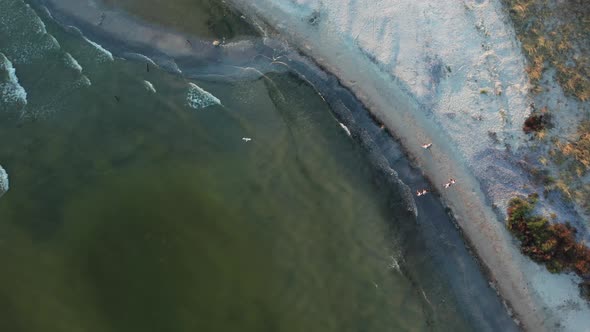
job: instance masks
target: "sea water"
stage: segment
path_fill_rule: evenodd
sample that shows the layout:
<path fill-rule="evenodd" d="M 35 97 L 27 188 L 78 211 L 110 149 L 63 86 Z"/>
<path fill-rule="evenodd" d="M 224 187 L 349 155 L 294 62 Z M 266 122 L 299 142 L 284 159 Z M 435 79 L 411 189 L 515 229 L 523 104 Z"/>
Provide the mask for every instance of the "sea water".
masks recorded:
<path fill-rule="evenodd" d="M 9 172 L 11 189 L 0 198 L 0 331 L 464 331 L 501 326 L 505 331 L 514 327 L 471 257 L 466 254 L 462 242 L 434 196 L 414 207 L 402 182 L 386 181 L 383 176 L 398 179 L 393 169 L 381 170 L 359 129 L 338 121 L 334 101 L 347 94 L 322 97 L 314 83 L 291 70 L 262 71 L 262 66 L 227 66 L 232 60 L 182 61 L 186 74 L 177 66 L 163 66 L 130 49 L 119 57 L 75 27 L 59 24 L 40 6 L 30 6 L 23 0 L 0 0 L 0 163 Z M 219 1 L 108 1 L 105 5 L 126 10 L 136 18 L 171 28 L 207 42 L 216 37 L 248 45 L 259 38 L 255 29 Z M 409 179 L 426 186 L 385 131 L 375 133 L 378 143 L 390 149 L 386 156 Z M 440 256 L 442 248 L 448 248 L 448 257 Z M 326 95 L 337 87 L 325 85 Z"/>

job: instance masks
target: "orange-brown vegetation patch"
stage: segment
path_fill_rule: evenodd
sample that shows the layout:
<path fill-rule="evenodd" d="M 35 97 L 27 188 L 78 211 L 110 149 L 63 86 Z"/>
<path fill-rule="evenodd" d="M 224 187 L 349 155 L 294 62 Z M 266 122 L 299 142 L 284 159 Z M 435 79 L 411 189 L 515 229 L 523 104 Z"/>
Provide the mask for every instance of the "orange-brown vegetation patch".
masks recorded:
<path fill-rule="evenodd" d="M 521 251 L 535 261 L 545 264 L 548 270 L 555 273 L 565 271 L 574 271 L 586 281 L 590 280 L 590 249 L 581 242 L 576 241 L 576 229 L 567 223 L 550 223 L 545 217 L 531 214 L 537 201 L 538 195 L 531 195 L 527 198 L 516 197 L 509 201 L 507 226 L 513 235 L 520 241 Z"/>
<path fill-rule="evenodd" d="M 529 63 L 527 70 L 530 79 L 534 86 L 532 90 L 536 92 L 541 91 L 539 83 L 544 71 L 551 67 L 555 68 L 557 80 L 566 93 L 574 96 L 583 101 L 590 100 L 590 60 L 589 55 L 590 43 L 590 2 L 583 0 L 552 1 L 548 0 L 502 0 L 508 9 L 519 40 Z"/>

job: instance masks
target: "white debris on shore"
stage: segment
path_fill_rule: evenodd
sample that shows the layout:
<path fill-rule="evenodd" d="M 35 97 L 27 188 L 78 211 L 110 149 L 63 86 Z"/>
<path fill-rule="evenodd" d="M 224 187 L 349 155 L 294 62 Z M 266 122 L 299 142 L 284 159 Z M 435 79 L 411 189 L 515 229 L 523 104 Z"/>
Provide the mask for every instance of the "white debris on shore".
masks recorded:
<path fill-rule="evenodd" d="M 8 175 L 4 168 L 0 165 L 0 197 L 4 195 L 9 189 L 9 182 Z"/>
<path fill-rule="evenodd" d="M 500 219 L 510 197 L 527 192 L 522 189 L 530 185 L 529 175 L 518 166 L 519 158 L 512 153 L 528 141 L 521 128 L 530 111 L 529 83 L 525 71 L 526 63 L 500 0 L 425 0 L 421 1 L 405 0 L 345 1 L 337 0 L 230 0 L 236 7 L 253 19 L 270 25 L 288 40 L 334 74 L 368 106 L 373 114 L 399 137 L 418 165 L 437 186 L 445 202 L 453 211 L 458 223 L 496 282 L 500 293 L 512 307 L 525 329 L 537 331 L 555 328 L 558 324 L 563 331 L 581 331 L 590 326 L 590 306 L 570 289 L 578 288 L 574 277 L 552 274 L 522 255 Z M 461 186 L 453 187 L 453 191 L 443 190 L 449 175 L 461 174 Z M 423 153 L 423 142 L 436 142 L 438 148 Z"/>

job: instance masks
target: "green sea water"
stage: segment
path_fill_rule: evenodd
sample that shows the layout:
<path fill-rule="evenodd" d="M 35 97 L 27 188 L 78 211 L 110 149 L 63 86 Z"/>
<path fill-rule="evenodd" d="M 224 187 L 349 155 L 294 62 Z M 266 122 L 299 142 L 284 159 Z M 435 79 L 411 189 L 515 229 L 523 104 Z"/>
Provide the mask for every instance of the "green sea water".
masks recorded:
<path fill-rule="evenodd" d="M 312 87 L 290 73 L 269 73 L 266 77 L 241 81 L 195 81 L 153 66 L 148 72 L 145 63 L 111 57 L 75 33 L 67 32 L 30 7 L 20 0 L 0 0 L 0 51 L 10 62 L 26 94 L 26 105 L 5 82 L 0 117 L 0 163 L 9 173 L 11 188 L 0 200 L 0 331 L 466 331 L 471 329 L 423 244 L 413 216 L 390 201 L 401 200 L 376 185 L 374 172 L 362 149 L 342 129 L 323 100 Z M 214 1 L 120 2 L 112 0 L 107 3 L 133 11 L 139 16 L 205 38 L 218 38 L 222 35 L 255 36 L 255 31 L 219 3 Z M 196 12 L 205 24 L 173 24 L 183 13 Z M 2 77 L 9 82 L 7 64 Z"/>

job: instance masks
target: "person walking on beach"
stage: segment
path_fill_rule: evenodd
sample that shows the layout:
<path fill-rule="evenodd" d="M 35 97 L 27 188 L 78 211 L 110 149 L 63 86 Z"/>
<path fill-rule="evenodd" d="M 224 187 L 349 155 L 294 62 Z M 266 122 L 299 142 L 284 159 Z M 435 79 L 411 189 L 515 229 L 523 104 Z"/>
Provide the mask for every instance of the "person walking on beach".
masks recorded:
<path fill-rule="evenodd" d="M 457 182 L 456 181 L 456 180 L 452 178 L 451 179 L 450 177 L 449 182 L 445 183 L 444 186 L 445 188 L 449 188 L 450 187 Z"/>
<path fill-rule="evenodd" d="M 417 190 L 416 195 L 419 197 L 427 194 L 429 191 L 425 189 L 421 189 L 423 190 Z"/>

